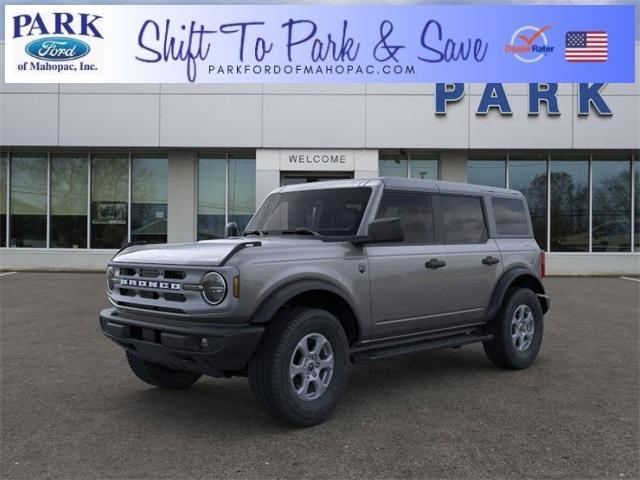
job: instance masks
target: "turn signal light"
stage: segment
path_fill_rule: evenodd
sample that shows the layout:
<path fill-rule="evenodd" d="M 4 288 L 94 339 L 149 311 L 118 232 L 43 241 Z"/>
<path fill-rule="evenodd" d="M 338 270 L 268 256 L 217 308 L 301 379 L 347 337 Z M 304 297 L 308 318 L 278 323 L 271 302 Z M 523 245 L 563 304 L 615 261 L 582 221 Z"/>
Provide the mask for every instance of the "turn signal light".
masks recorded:
<path fill-rule="evenodd" d="M 240 280 L 239 276 L 235 276 L 233 279 L 233 295 L 235 298 L 239 298 L 240 288 Z"/>

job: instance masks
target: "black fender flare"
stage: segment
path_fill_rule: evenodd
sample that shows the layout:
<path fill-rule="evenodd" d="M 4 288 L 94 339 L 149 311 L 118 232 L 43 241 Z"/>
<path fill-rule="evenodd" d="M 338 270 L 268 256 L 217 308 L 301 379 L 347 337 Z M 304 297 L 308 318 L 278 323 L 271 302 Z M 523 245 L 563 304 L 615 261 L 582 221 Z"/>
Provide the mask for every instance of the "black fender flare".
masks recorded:
<path fill-rule="evenodd" d="M 341 288 L 328 280 L 316 279 L 303 279 L 293 281 L 277 287 L 266 297 L 252 315 L 250 323 L 255 324 L 265 323 L 270 321 L 278 310 L 289 300 L 298 295 L 309 291 L 318 290 L 324 290 L 332 293 L 338 296 L 345 301 L 352 311 L 358 323 L 358 317 L 357 312 L 345 291 Z"/>
<path fill-rule="evenodd" d="M 540 301 L 543 312 L 544 314 L 549 308 L 549 301 L 542 284 L 539 278 L 527 268 L 516 266 L 504 272 L 494 288 L 485 318 L 486 321 L 491 321 L 498 313 L 508 290 L 515 281 L 519 279 L 524 279 L 530 285 Z"/>

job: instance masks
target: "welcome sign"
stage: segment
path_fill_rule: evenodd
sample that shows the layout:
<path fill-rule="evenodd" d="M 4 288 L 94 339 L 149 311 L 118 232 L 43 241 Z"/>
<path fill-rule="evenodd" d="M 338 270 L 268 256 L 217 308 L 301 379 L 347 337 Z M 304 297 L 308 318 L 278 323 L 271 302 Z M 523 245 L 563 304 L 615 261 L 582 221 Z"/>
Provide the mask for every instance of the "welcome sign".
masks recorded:
<path fill-rule="evenodd" d="M 630 5 L 526 6 L 469 5 L 431 6 L 245 6 L 23 5 L 6 5 L 5 10 L 5 74 L 7 83 L 158 83 L 313 82 L 330 83 L 351 82 L 414 83 L 435 82 L 634 82 L 634 7 Z"/>

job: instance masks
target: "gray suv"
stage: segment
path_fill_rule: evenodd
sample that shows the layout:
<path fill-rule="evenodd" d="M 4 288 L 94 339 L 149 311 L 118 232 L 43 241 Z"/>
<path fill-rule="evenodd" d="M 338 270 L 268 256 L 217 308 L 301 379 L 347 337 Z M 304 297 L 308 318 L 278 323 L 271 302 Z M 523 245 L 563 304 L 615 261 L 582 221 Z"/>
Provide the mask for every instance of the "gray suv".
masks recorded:
<path fill-rule="evenodd" d="M 113 306 L 99 313 L 103 333 L 125 349 L 130 368 L 143 381 L 162 388 L 185 389 L 204 375 L 216 377 L 247 376 L 256 401 L 273 417 L 298 426 L 313 426 L 329 416 L 346 386 L 350 364 L 371 363 L 420 352 L 481 342 L 489 359 L 503 368 L 524 369 L 535 360 L 542 343 L 543 315 L 551 306 L 540 279 L 544 276 L 544 256 L 535 241 L 525 198 L 519 192 L 464 184 L 396 178 L 348 180 L 281 187 L 268 196 L 241 235 L 235 223 L 227 226 L 227 238 L 187 244 L 126 246 L 114 256 L 107 269 L 108 297 Z"/>

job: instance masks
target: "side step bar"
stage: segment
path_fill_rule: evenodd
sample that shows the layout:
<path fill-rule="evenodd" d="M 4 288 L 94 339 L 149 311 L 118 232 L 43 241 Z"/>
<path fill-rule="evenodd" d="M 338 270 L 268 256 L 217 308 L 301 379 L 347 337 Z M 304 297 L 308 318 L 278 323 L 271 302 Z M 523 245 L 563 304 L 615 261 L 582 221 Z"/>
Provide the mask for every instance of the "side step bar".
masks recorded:
<path fill-rule="evenodd" d="M 412 342 L 395 345 L 373 347 L 366 349 L 359 348 L 351 350 L 351 358 L 353 363 L 358 364 L 368 364 L 422 352 L 463 346 L 469 344 L 487 341 L 493 338 L 492 334 L 478 333 L 468 333 L 430 339 L 424 339 Z"/>

